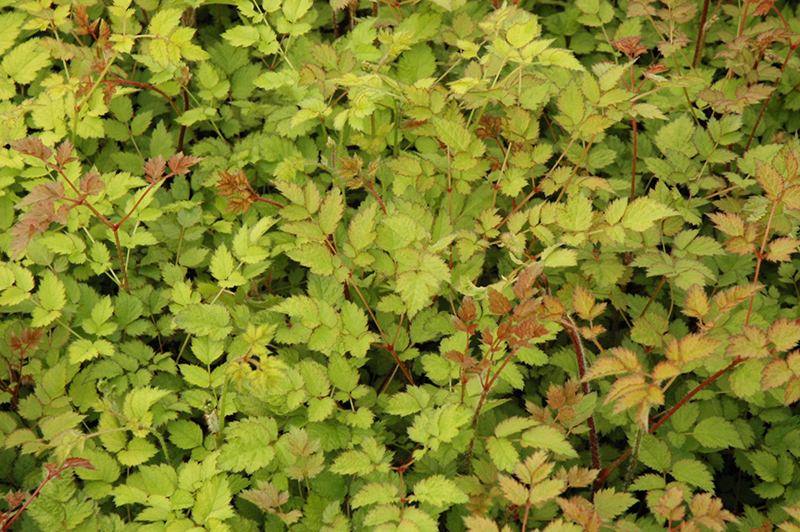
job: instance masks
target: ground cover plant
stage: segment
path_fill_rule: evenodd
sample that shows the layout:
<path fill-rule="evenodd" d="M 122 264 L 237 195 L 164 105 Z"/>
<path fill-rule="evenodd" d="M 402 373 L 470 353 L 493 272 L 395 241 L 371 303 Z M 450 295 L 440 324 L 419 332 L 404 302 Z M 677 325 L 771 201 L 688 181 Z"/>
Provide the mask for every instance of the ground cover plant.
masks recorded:
<path fill-rule="evenodd" d="M 272 531 L 399 531 L 800 530 L 800 417 L 799 227 L 800 215 L 800 58 L 800 12 L 793 2 L 768 0 L 386 1 L 214 0 L 5 0 L 0 15 L 0 358 L 0 530 Z"/>

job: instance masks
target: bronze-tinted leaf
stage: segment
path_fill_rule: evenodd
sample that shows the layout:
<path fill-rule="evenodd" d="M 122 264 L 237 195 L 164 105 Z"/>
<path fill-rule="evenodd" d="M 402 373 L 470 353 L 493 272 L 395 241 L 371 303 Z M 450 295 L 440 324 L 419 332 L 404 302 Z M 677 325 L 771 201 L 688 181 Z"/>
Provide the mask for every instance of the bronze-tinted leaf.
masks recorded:
<path fill-rule="evenodd" d="M 188 173 L 190 168 L 202 160 L 202 158 L 184 155 L 182 152 L 180 152 L 170 157 L 168 164 L 171 171 L 176 175 L 184 175 Z"/>
<path fill-rule="evenodd" d="M 58 182 L 47 182 L 35 186 L 16 206 L 17 210 L 43 202 L 47 202 L 51 203 L 64 197 L 64 187 L 62 183 Z"/>
<path fill-rule="evenodd" d="M 105 188 L 105 184 L 97 172 L 92 171 L 84 175 L 81 179 L 79 186 L 81 191 L 89 195 L 95 195 L 100 193 Z"/>
<path fill-rule="evenodd" d="M 150 182 L 159 182 L 163 177 L 166 163 L 161 155 L 159 155 L 148 160 L 143 167 L 143 172 L 148 176 L 147 181 Z"/>
<path fill-rule="evenodd" d="M 55 156 L 56 163 L 60 168 L 71 162 L 77 160 L 76 158 L 72 156 L 74 150 L 73 146 L 69 140 L 66 140 L 57 148 Z"/>
<path fill-rule="evenodd" d="M 36 137 L 27 137 L 29 138 L 12 141 L 10 143 L 11 147 L 20 153 L 33 156 L 41 160 L 45 161 L 53 154 L 52 149 L 44 145 L 40 139 Z"/>
<path fill-rule="evenodd" d="M 495 314 L 507 314 L 511 309 L 511 305 L 508 299 L 502 294 L 491 286 L 487 291 L 489 302 L 489 310 Z"/>

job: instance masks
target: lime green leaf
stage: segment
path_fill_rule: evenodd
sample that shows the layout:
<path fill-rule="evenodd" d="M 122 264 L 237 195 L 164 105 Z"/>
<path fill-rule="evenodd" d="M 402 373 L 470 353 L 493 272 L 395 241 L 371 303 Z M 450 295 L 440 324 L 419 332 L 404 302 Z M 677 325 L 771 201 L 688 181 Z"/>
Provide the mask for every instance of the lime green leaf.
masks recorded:
<path fill-rule="evenodd" d="M 743 443 L 734 425 L 730 422 L 719 416 L 713 416 L 700 421 L 694 428 L 693 435 L 702 446 L 713 448 L 725 448 L 730 447 L 743 448 Z"/>
<path fill-rule="evenodd" d="M 464 522 L 467 528 L 468 532 L 498 532 L 499 530 L 497 524 L 489 518 L 475 515 L 474 514 L 464 518 Z"/>
<path fill-rule="evenodd" d="M 558 66 L 571 70 L 579 71 L 583 71 L 586 69 L 582 65 L 569 50 L 557 48 L 549 48 L 544 50 L 538 55 L 539 63 L 543 65 Z"/>
<path fill-rule="evenodd" d="M 628 493 L 616 493 L 614 488 L 610 488 L 595 492 L 594 497 L 594 504 L 597 512 L 604 521 L 609 521 L 621 514 L 638 501 L 635 497 Z"/>
<path fill-rule="evenodd" d="M 548 449 L 557 454 L 574 458 L 578 456 L 576 452 L 566 439 L 565 436 L 552 426 L 541 425 L 530 429 L 523 433 L 521 439 L 521 443 L 523 447 L 532 447 L 542 449 Z"/>
<path fill-rule="evenodd" d="M 289 257 L 304 266 L 309 268 L 312 273 L 320 275 L 332 275 L 334 271 L 334 265 L 333 256 L 328 248 L 324 245 L 318 242 L 309 242 L 295 248 L 290 249 L 286 253 Z"/>
<path fill-rule="evenodd" d="M 210 271 L 213 277 L 219 281 L 220 288 L 230 288 L 244 284 L 247 281 L 240 271 L 238 273 L 236 264 L 226 245 L 222 244 L 215 252 L 210 263 Z"/>
<path fill-rule="evenodd" d="M 519 455 L 515 447 L 509 440 L 502 438 L 490 437 L 486 444 L 492 461 L 499 470 L 512 472 L 515 466 L 519 461 Z"/>
<path fill-rule="evenodd" d="M 175 8 L 171 8 L 167 9 L 159 9 L 150 21 L 148 28 L 149 33 L 153 35 L 164 36 L 168 35 L 173 30 L 177 27 L 180 22 L 183 11 Z"/>
<path fill-rule="evenodd" d="M 155 455 L 158 451 L 155 445 L 143 438 L 134 436 L 128 444 L 126 449 L 122 450 L 117 454 L 117 458 L 120 464 L 124 466 L 136 466 L 146 462 Z"/>
<path fill-rule="evenodd" d="M 10 51 L 5 53 L 1 65 L 2 71 L 17 83 L 23 85 L 30 84 L 36 77 L 38 71 L 49 65 L 50 61 L 48 52 L 39 44 L 40 40 L 37 38 L 28 39 Z"/>
<path fill-rule="evenodd" d="M 700 461 L 692 459 L 683 459 L 675 462 L 669 471 L 675 479 L 685 483 L 689 485 L 698 487 L 709 492 L 714 492 L 714 485 L 712 476 L 705 465 Z"/>
<path fill-rule="evenodd" d="M 631 202 L 627 207 L 620 223 L 623 227 L 638 232 L 643 232 L 653 225 L 656 220 L 679 214 L 675 210 L 668 207 L 647 197 L 640 197 Z"/>
<path fill-rule="evenodd" d="M 364 485 L 352 499 L 351 505 L 354 509 L 373 504 L 391 504 L 399 500 L 399 490 L 397 486 L 388 482 L 378 483 L 373 482 Z"/>
<path fill-rule="evenodd" d="M 397 63 L 398 77 L 401 81 L 408 83 L 414 83 L 418 80 L 432 76 L 436 71 L 436 57 L 429 46 L 424 43 L 419 43 L 403 53 Z"/>
<path fill-rule="evenodd" d="M 233 328 L 229 325 L 230 319 L 230 315 L 229 311 L 225 306 L 217 304 L 191 304 L 179 312 L 175 319 L 176 325 L 191 334 L 198 336 L 208 336 L 213 340 L 221 340 L 228 336 Z"/>
<path fill-rule="evenodd" d="M 760 450 L 752 452 L 747 455 L 757 474 L 764 482 L 773 482 L 777 481 L 779 472 L 777 457 L 766 451 Z"/>
<path fill-rule="evenodd" d="M 222 34 L 223 38 L 230 42 L 232 46 L 239 47 L 249 47 L 256 43 L 260 38 L 260 33 L 255 27 L 238 25 L 230 28 Z"/>
<path fill-rule="evenodd" d="M 375 231 L 375 218 L 378 206 L 377 203 L 373 203 L 353 217 L 348 228 L 348 237 L 350 243 L 356 251 L 364 249 L 374 241 L 377 235 Z"/>
<path fill-rule="evenodd" d="M 406 306 L 409 317 L 412 317 L 429 304 L 435 294 L 438 290 L 440 283 L 436 277 L 427 271 L 409 271 L 401 273 L 397 278 L 396 283 L 396 288 Z"/>
<path fill-rule="evenodd" d="M 408 386 L 404 392 L 397 393 L 390 398 L 385 412 L 392 415 L 407 416 L 416 413 L 427 407 L 430 400 L 430 395 L 428 391 L 421 387 Z"/>
<path fill-rule="evenodd" d="M 325 235 L 329 235 L 334 233 L 338 224 L 342 217 L 344 208 L 341 191 L 335 187 L 324 199 L 321 204 L 319 212 L 319 225 Z"/>
<path fill-rule="evenodd" d="M 53 271 L 47 270 L 42 279 L 37 292 L 41 306 L 46 310 L 51 311 L 58 311 L 64 308 L 66 301 L 65 286 Z"/>
<path fill-rule="evenodd" d="M 195 496 L 195 500 L 192 510 L 192 518 L 196 523 L 203 524 L 213 519 L 221 521 L 233 517 L 235 513 L 231 504 L 232 494 L 226 477 L 219 475 L 214 477 L 209 481 L 205 481 Z"/>
<path fill-rule="evenodd" d="M 253 417 L 245 420 L 232 422 L 224 428 L 225 442 L 222 446 L 218 461 L 219 467 L 224 470 L 237 472 L 242 471 L 250 474 L 270 464 L 276 454 L 271 444 L 277 437 L 278 432 L 276 422 L 272 418 L 260 417 Z"/>
<path fill-rule="evenodd" d="M 172 421 L 168 426 L 169 432 L 169 440 L 180 449 L 190 450 L 201 446 L 203 442 L 203 432 L 199 425 L 189 420 Z"/>
<path fill-rule="evenodd" d="M 357 369 L 347 362 L 345 358 L 337 354 L 332 354 L 328 363 L 328 374 L 333 385 L 337 388 L 345 392 L 352 392 L 358 384 L 360 376 Z"/>
<path fill-rule="evenodd" d="M 498 475 L 498 479 L 502 492 L 509 502 L 518 506 L 524 506 L 528 503 L 529 491 L 525 486 L 512 477 L 500 474 Z"/>
<path fill-rule="evenodd" d="M 350 450 L 341 454 L 335 459 L 333 464 L 330 469 L 332 472 L 343 475 L 353 475 L 364 476 L 373 471 L 372 463 L 369 456 L 365 452 L 358 450 Z"/>
<path fill-rule="evenodd" d="M 513 416 L 502 421 L 495 427 L 495 435 L 499 438 L 503 438 L 517 433 L 529 428 L 537 423 L 536 421 L 530 418 L 525 418 L 517 416 Z"/>
<path fill-rule="evenodd" d="M 565 89 L 560 92 L 557 102 L 558 110 L 562 113 L 555 118 L 565 126 L 571 128 L 577 127 L 583 120 L 585 113 L 585 101 L 582 95 L 581 90 L 576 83 L 570 83 Z"/>
<path fill-rule="evenodd" d="M 437 135 L 445 145 L 458 151 L 466 152 L 469 148 L 472 138 L 471 134 L 463 124 L 454 120 L 450 120 L 434 117 L 433 122 Z"/>
<path fill-rule="evenodd" d="M 26 17 L 25 12 L 13 10 L 0 16 L 0 54 L 4 54 L 15 42 L 21 30 L 20 28 Z"/>
<path fill-rule="evenodd" d="M 655 138 L 656 145 L 665 156 L 671 151 L 676 151 L 688 157 L 692 157 L 697 154 L 697 150 L 694 145 L 692 138 L 694 131 L 694 124 L 689 115 L 683 114 L 678 118 L 660 128 Z"/>
<path fill-rule="evenodd" d="M 670 470 L 672 462 L 672 456 L 668 446 L 665 442 L 650 434 L 645 434 L 642 440 L 640 448 L 640 460 L 647 466 L 660 472 Z"/>
<path fill-rule="evenodd" d="M 558 224 L 567 231 L 579 232 L 588 230 L 591 226 L 592 218 L 592 205 L 591 200 L 582 195 L 576 195 L 569 198 L 565 207 L 559 210 L 558 219 Z"/>
<path fill-rule="evenodd" d="M 438 474 L 426 478 L 416 483 L 414 487 L 414 492 L 416 500 L 439 507 L 448 507 L 454 504 L 459 504 L 466 503 L 469 499 L 467 496 L 453 481 L 446 478 L 442 474 Z"/>
<path fill-rule="evenodd" d="M 291 23 L 297 22 L 299 20 L 308 12 L 312 5 L 312 0 L 292 0 L 290 1 L 284 1 L 282 7 L 283 13 L 287 20 Z"/>

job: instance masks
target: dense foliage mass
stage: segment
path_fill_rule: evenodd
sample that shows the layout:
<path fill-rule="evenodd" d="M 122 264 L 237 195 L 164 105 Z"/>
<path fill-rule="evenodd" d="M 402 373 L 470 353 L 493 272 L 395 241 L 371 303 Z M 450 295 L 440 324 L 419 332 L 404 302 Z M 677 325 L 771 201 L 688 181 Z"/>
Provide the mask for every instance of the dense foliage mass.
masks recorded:
<path fill-rule="evenodd" d="M 800 530 L 800 418 L 799 283 L 800 127 L 800 15 L 791 1 L 599 0 L 554 1 L 380 0 L 4 0 L 0 21 L 0 335 L 0 488 L 0 530 L 58 531 L 513 531 Z"/>

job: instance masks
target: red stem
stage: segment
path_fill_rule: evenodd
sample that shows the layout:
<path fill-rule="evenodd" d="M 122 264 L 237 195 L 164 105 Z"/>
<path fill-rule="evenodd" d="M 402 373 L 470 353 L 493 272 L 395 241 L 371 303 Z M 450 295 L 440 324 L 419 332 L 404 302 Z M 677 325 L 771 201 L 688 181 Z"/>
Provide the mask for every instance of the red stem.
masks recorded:
<path fill-rule="evenodd" d="M 584 395 L 589 395 L 590 392 L 589 383 L 584 380 L 586 372 L 586 358 L 584 348 L 582 343 L 576 326 L 573 320 L 568 316 L 561 320 L 561 325 L 567 330 L 572 340 L 575 349 L 582 389 Z M 592 466 L 595 470 L 601 468 L 596 430 L 594 422 L 593 415 L 590 415 L 587 421 L 589 427 L 590 445 L 590 451 L 592 462 Z"/>
<path fill-rule="evenodd" d="M 183 149 L 184 138 L 187 126 L 182 125 L 180 130 L 177 151 L 182 153 Z M 188 94 L 185 88 L 182 90 L 184 101 L 184 112 L 188 111 L 189 107 L 189 103 Z"/>
<path fill-rule="evenodd" d="M 649 428 L 648 433 L 653 433 L 661 426 L 682 406 L 703 389 L 743 361 L 742 357 L 737 357 L 726 367 L 717 372 L 703 381 L 664 414 L 659 421 L 654 424 Z M 601 487 L 612 471 L 622 463 L 632 453 L 632 449 L 629 449 L 606 468 L 602 469 L 595 482 L 595 491 Z"/>
<path fill-rule="evenodd" d="M 3 525 L 2 532 L 4 532 L 10 528 L 13 523 L 25 510 L 28 506 L 37 496 L 47 483 L 62 472 L 69 468 L 69 466 L 64 466 L 54 472 L 48 474 L 48 475 L 37 488 L 31 496 L 15 514 L 10 520 Z"/>
<path fill-rule="evenodd" d="M 790 45 L 790 49 L 782 65 L 780 75 L 773 81 L 773 90 L 765 100 L 758 117 L 755 123 L 744 149 L 745 153 L 749 148 L 749 146 L 753 138 L 767 107 L 771 100 L 772 94 L 774 94 L 776 88 L 788 63 L 788 61 L 795 49 L 797 48 L 798 44 Z"/>
<path fill-rule="evenodd" d="M 387 210 L 385 205 L 381 198 L 375 189 L 373 184 L 371 180 L 361 172 L 359 172 L 361 176 L 364 180 L 365 184 L 379 203 L 380 206 L 384 214 L 387 214 Z"/>
<path fill-rule="evenodd" d="M 708 9 L 710 0 L 704 0 L 704 2 L 700 22 L 700 27 L 697 38 L 697 42 L 694 56 L 692 64 L 693 68 L 697 68 L 701 57 L 705 39 L 706 37 L 705 29 L 708 13 Z"/>
<path fill-rule="evenodd" d="M 412 376 L 399 357 L 394 349 L 394 345 L 389 343 L 388 338 L 383 331 L 374 314 L 371 308 L 367 302 L 360 289 L 355 282 L 352 276 L 352 273 L 348 273 L 348 277 L 351 283 L 360 297 L 377 328 L 384 342 L 383 348 L 384 348 L 390 352 L 403 373 L 410 384 L 416 386 Z"/>
<path fill-rule="evenodd" d="M 169 103 L 179 116 L 182 116 L 181 112 L 174 102 L 166 93 L 154 86 L 144 83 L 126 80 L 114 76 L 114 80 L 102 80 L 101 83 L 107 83 L 127 85 L 152 90 L 163 96 Z"/>
<path fill-rule="evenodd" d="M 631 181 L 630 202 L 632 203 L 635 198 L 636 172 L 638 152 L 638 136 L 637 121 L 636 117 L 633 117 L 632 122 L 633 149 L 632 174 Z"/>

